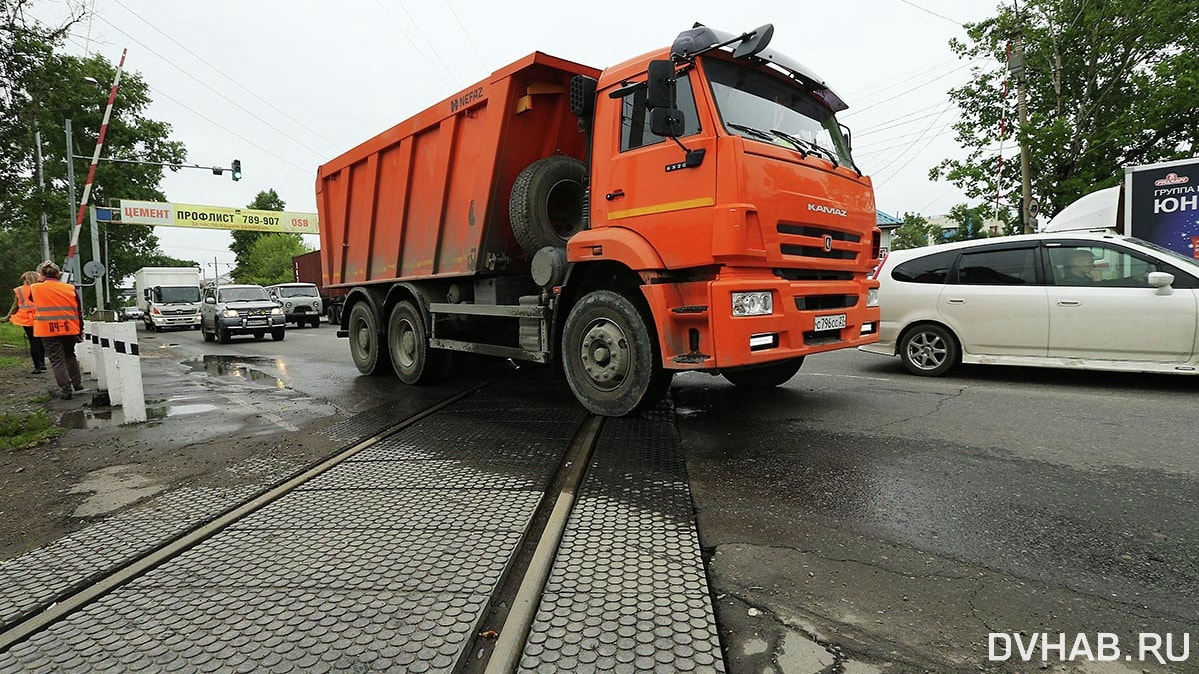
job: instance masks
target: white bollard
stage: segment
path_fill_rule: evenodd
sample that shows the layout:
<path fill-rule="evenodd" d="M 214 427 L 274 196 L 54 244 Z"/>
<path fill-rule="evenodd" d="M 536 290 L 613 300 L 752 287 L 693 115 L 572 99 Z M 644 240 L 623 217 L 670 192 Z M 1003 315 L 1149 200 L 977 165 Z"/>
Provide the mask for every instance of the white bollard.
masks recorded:
<path fill-rule="evenodd" d="M 99 343 L 102 366 L 98 369 L 103 370 L 110 405 L 114 406 L 122 404 L 121 381 L 116 370 L 116 355 L 113 343 L 115 323 L 96 323 L 100 338 Z"/>
<path fill-rule="evenodd" d="M 94 349 L 92 347 L 91 338 L 94 322 L 90 321 L 83 321 L 83 342 L 76 345 L 76 356 L 82 373 L 94 375 L 95 371 Z"/>
<path fill-rule="evenodd" d="M 91 358 L 93 363 L 93 373 L 97 381 L 97 389 L 100 391 L 107 391 L 108 387 L 107 380 L 107 375 L 102 354 L 101 341 L 100 333 L 104 324 L 100 322 L 91 322 L 90 343 Z"/>
<path fill-rule="evenodd" d="M 145 422 L 147 417 L 141 374 L 139 348 L 136 327 L 133 323 L 125 323 L 110 323 L 110 333 L 113 339 L 112 348 L 116 370 L 111 373 L 113 381 L 119 382 L 119 386 L 115 386 L 110 389 L 110 400 L 112 389 L 119 389 L 125 422 Z"/>

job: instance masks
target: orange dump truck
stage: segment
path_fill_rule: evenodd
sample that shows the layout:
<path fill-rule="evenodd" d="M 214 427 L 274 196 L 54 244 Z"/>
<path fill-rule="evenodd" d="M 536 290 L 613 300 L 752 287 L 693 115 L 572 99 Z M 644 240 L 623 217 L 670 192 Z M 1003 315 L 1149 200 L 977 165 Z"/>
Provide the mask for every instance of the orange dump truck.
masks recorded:
<path fill-rule="evenodd" d="M 796 374 L 806 355 L 875 342 L 879 317 L 875 282 L 866 277 L 877 261 L 880 240 L 871 182 L 852 163 L 848 130 L 835 120 L 845 103 L 809 69 L 767 47 L 774 29 L 769 25 L 735 36 L 698 25 L 679 34 L 671 47 L 599 70 L 536 52 L 320 166 L 316 184 L 325 285 L 346 292 L 339 336 L 348 337 L 352 361 L 365 375 L 393 371 L 406 384 L 432 383 L 450 375 L 455 351 L 559 365 L 578 402 L 597 415 L 619 416 L 650 408 L 665 395 L 674 372 L 717 372 L 738 387 L 778 386 Z"/>

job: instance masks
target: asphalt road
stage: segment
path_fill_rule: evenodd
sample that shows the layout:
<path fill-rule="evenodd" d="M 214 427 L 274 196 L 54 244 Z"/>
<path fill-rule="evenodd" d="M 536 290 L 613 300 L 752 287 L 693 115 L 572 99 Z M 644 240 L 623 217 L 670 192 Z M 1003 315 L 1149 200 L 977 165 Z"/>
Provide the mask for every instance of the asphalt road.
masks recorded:
<path fill-rule="evenodd" d="M 757 394 L 735 389 L 721 378 L 694 374 L 676 377 L 672 394 L 729 667 L 732 672 L 903 671 L 1038 671 L 1044 654 L 1055 671 L 1199 671 L 1199 653 L 1166 665 L 1135 647 L 1144 632 L 1162 636 L 1161 656 L 1182 655 L 1183 636 L 1199 651 L 1199 518 L 1199 444 L 1195 440 L 1196 378 L 986 367 L 964 368 L 944 379 L 908 376 L 897 361 L 854 351 L 810 357 L 798 376 L 781 389 Z M 169 342 L 214 368 L 256 357 L 256 370 L 278 377 L 283 384 L 353 413 L 373 406 L 381 395 L 398 395 L 394 379 L 359 376 L 333 327 L 288 329 L 286 341 L 240 339 L 229 345 L 202 342 L 198 332 L 141 333 L 144 346 Z M 1058 651 L 1037 649 L 1031 667 L 1015 654 L 1014 634 L 1026 643 L 1040 633 L 1066 634 L 1066 657 L 1082 634 L 1093 651 L 1104 633 L 1116 633 L 1121 653 L 1115 662 L 1059 664 Z M 1004 662 L 987 659 L 992 640 L 1001 656 L 1005 637 L 988 637 L 1005 632 L 1013 656 Z"/>

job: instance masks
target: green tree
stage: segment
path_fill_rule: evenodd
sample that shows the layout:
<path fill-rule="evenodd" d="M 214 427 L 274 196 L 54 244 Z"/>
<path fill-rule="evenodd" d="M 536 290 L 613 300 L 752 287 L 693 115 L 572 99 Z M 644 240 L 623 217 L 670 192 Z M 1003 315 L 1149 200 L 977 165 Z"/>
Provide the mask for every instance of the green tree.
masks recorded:
<path fill-rule="evenodd" d="M 929 245 L 930 241 L 939 242 L 939 238 L 933 238 L 937 228 L 929 223 L 927 219 L 915 213 L 904 213 L 902 224 L 894 231 L 891 241 L 891 247 L 894 251 L 921 247 Z"/>
<path fill-rule="evenodd" d="M 271 233 L 251 230 L 232 230 L 232 240 L 229 248 L 235 255 L 235 264 L 232 274 L 233 278 L 240 279 L 255 272 L 250 265 L 252 250 L 255 243 Z M 274 211 L 284 211 L 285 203 L 273 188 L 258 193 L 254 199 L 246 207 L 250 209 Z M 287 235 L 294 236 L 297 242 L 303 241 L 299 235 Z"/>
<path fill-rule="evenodd" d="M 955 127 L 958 142 L 970 152 L 965 160 L 947 159 L 929 172 L 932 179 L 946 178 L 974 199 L 993 200 L 996 194 L 1020 211 L 1022 182 L 1018 160 L 1003 161 L 1001 175 L 997 175 L 997 146 L 1015 147 L 1012 135 L 1029 147 L 1032 193 L 1040 201 L 1043 218 L 1051 216 L 1083 194 L 1120 183 L 1123 167 L 1188 157 L 1199 150 L 1199 14 L 1191 4 L 1168 0 L 1026 0 L 1017 14 L 1011 5 L 1003 6 L 995 17 L 967 26 L 967 42 L 953 41 L 949 45 L 963 59 L 984 59 L 993 65 L 975 68 L 970 83 L 949 92 L 962 114 Z M 1002 96 L 1009 47 L 1017 34 L 1023 35 L 1028 121 L 1016 130 L 1016 77 L 1006 98 Z M 1008 137 L 1001 139 L 998 132 L 1005 117 Z"/>
<path fill-rule="evenodd" d="M 77 204 L 69 203 L 64 120 L 72 120 L 74 154 L 88 156 L 95 148 L 108 92 L 107 84 L 99 87 L 85 78 L 107 83 L 115 79 L 115 65 L 102 56 L 78 57 L 57 53 L 67 28 L 49 30 L 26 18 L 33 0 L 0 0 L 0 147 L 0 203 L 6 212 L 0 220 L 0 279 L 12 279 L 42 260 L 39 221 L 41 213 L 47 213 L 51 258 L 60 261 L 66 257 L 76 217 Z M 169 140 L 170 126 L 144 116 L 150 101 L 148 85 L 137 72 L 124 72 L 107 131 L 103 155 L 94 178 L 90 203 L 104 205 L 111 199 L 167 200 L 160 188 L 164 167 L 151 164 L 107 162 L 103 158 L 130 159 L 181 164 L 187 157 L 183 144 Z M 141 267 L 167 260 L 158 247 L 158 240 L 150 227 L 111 225 L 107 230 L 109 258 L 105 261 L 111 285 L 115 285 Z M 86 213 L 78 242 L 81 266 L 92 258 Z M 40 131 L 46 189 L 38 189 L 34 130 Z M 75 161 L 77 198 L 81 197 L 88 170 L 87 162 Z"/>
<path fill-rule="evenodd" d="M 234 274 L 238 283 L 252 283 L 265 286 L 274 284 L 294 281 L 293 257 L 311 251 L 303 243 L 298 235 L 279 233 L 266 233 L 252 244 L 247 263 L 247 271 L 241 274 Z"/>
<path fill-rule="evenodd" d="M 959 226 L 946 240 L 951 241 L 964 241 L 985 238 L 989 235 L 984 224 L 988 212 L 986 207 L 980 206 L 971 208 L 962 203 L 951 208 L 948 218 Z"/>

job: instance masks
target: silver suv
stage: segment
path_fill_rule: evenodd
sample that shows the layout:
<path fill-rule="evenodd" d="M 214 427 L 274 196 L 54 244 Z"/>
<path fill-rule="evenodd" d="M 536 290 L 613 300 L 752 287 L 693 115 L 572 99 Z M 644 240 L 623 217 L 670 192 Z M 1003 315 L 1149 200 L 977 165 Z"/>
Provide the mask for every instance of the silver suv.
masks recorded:
<path fill-rule="evenodd" d="M 300 327 L 310 323 L 313 327 L 319 327 L 323 307 L 317 286 L 311 283 L 301 283 L 297 282 L 271 285 L 266 288 L 273 299 L 282 305 L 287 322 L 294 323 Z"/>
<path fill-rule="evenodd" d="M 229 342 L 232 335 L 251 334 L 256 339 L 262 339 L 269 330 L 275 341 L 284 340 L 286 323 L 282 307 L 272 300 L 266 289 L 258 285 L 223 285 L 205 287 L 202 297 L 200 329 L 206 342 L 217 340 L 223 344 Z"/>

